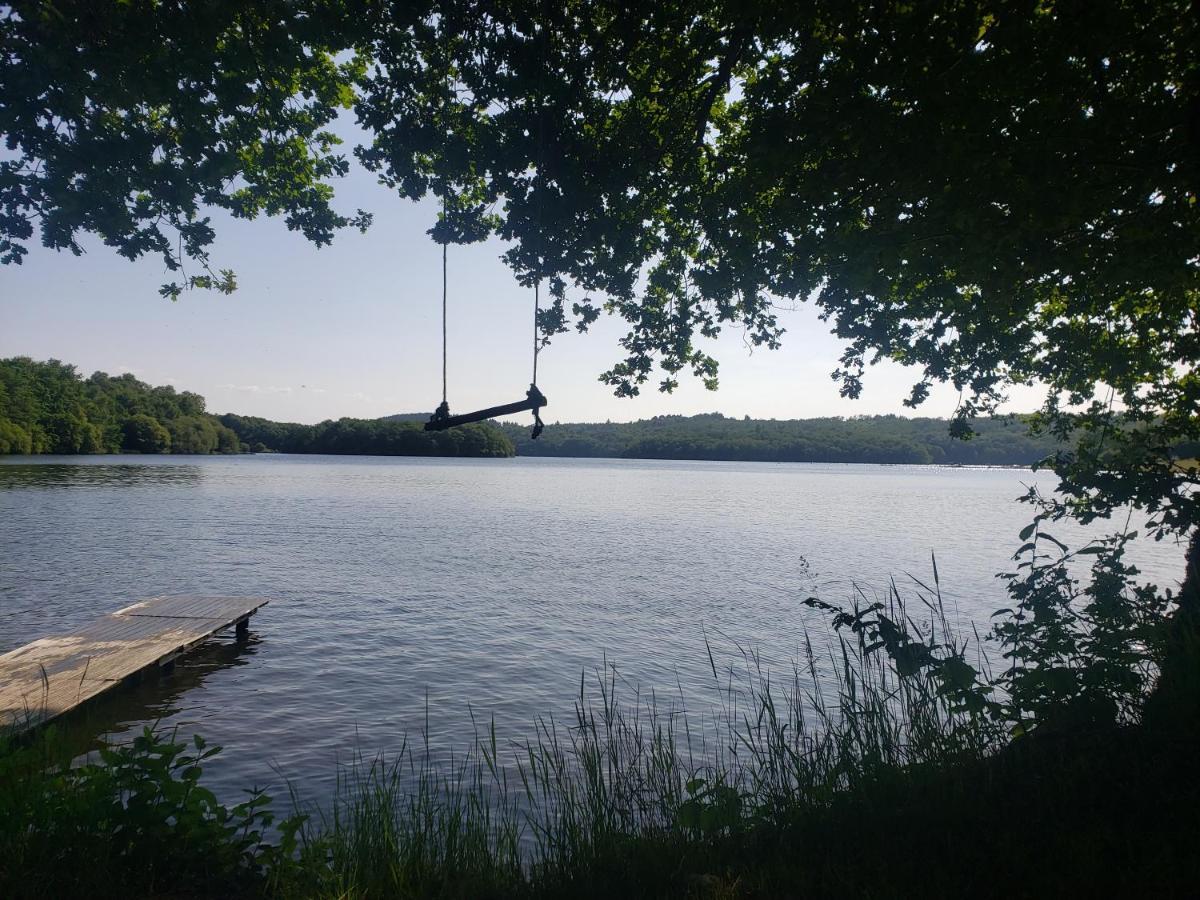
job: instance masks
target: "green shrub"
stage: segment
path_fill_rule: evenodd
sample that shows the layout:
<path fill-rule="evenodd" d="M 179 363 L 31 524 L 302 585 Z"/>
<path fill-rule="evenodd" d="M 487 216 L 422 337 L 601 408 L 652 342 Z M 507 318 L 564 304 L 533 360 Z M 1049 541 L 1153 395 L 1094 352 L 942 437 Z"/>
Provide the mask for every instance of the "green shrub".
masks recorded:
<path fill-rule="evenodd" d="M 196 416 L 181 416 L 168 421 L 167 425 L 171 438 L 171 449 L 173 453 L 194 454 L 207 454 L 216 451 L 218 447 L 218 434 L 213 421 L 206 417 Z"/>
<path fill-rule="evenodd" d="M 154 417 L 144 414 L 136 414 L 128 419 L 124 426 L 124 439 L 123 448 L 132 452 L 151 453 L 167 452 L 171 445 L 171 434 Z"/>
<path fill-rule="evenodd" d="M 32 450 L 32 437 L 26 430 L 11 422 L 0 419 L 0 454 L 30 454 Z"/>
<path fill-rule="evenodd" d="M 262 868 L 278 850 L 263 841 L 264 830 L 273 824 L 268 797 L 255 790 L 244 803 L 227 809 L 200 782 L 204 763 L 220 752 L 197 736 L 188 745 L 146 729 L 129 744 L 105 747 L 77 766 L 58 745 L 53 730 L 36 737 L 30 746 L 0 752 L 0 895 L 9 898 L 67 896 L 160 896 L 199 893 L 209 897 L 247 894 L 261 883 Z M 286 842 L 299 823 L 283 822 L 284 852 L 292 848 Z"/>

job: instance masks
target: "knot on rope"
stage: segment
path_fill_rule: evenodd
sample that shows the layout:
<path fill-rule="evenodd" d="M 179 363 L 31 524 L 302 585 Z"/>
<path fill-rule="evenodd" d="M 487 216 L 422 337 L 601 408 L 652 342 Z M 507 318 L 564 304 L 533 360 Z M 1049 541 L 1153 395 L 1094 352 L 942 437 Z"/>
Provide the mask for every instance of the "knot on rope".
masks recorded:
<path fill-rule="evenodd" d="M 444 399 L 432 415 L 429 421 L 430 424 L 440 423 L 448 419 L 450 415 L 449 410 L 448 401 Z M 434 430 L 427 427 L 427 430 Z"/>
<path fill-rule="evenodd" d="M 527 397 L 532 405 L 531 409 L 534 417 L 534 425 L 531 432 L 531 439 L 536 440 L 544 430 L 544 424 L 540 417 L 540 408 L 548 403 L 545 396 L 540 391 L 535 384 L 531 384 L 530 389 L 527 393 Z"/>

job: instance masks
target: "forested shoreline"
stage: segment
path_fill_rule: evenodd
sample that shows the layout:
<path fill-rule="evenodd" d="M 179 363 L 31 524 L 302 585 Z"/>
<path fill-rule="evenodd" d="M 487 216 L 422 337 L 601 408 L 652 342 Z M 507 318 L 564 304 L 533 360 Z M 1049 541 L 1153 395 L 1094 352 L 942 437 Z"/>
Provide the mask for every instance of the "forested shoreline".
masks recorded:
<path fill-rule="evenodd" d="M 310 425 L 272 422 L 261 418 L 210 414 L 201 395 L 167 386 L 151 386 L 128 374 L 112 376 L 100 371 L 85 378 L 73 366 L 56 360 L 36 361 L 24 356 L 0 360 L 0 454 L 54 454 L 155 453 L 198 454 L 256 452 L 492 457 L 513 456 L 513 445 L 496 426 L 485 423 L 439 433 L 425 433 L 418 423 L 343 418 Z"/>
<path fill-rule="evenodd" d="M 629 423 L 575 424 L 549 424 L 537 442 L 530 440 L 527 428 L 508 423 L 502 426 L 521 456 L 549 456 L 832 463 L 1004 465 L 1029 466 L 1051 455 L 1058 446 L 1051 436 L 1030 434 L 1027 421 L 1022 417 L 979 419 L 971 422 L 975 434 L 968 441 L 951 436 L 949 420 L 934 418 L 908 418 L 894 415 L 775 420 L 728 417 L 718 413 L 689 416 L 667 415 Z"/>
<path fill-rule="evenodd" d="M 85 378 L 70 364 L 16 357 L 0 361 L 0 454 L 178 453 L 183 454 L 262 452 L 367 455 L 483 457 L 536 456 L 849 463 L 1031 465 L 1052 453 L 1057 445 L 1046 435 L 1031 435 L 1023 418 L 977 420 L 974 437 L 966 442 L 952 437 L 946 419 L 873 416 L 785 420 L 737 419 L 717 413 L 689 416 L 661 416 L 629 423 L 550 424 L 536 442 L 525 425 L 482 423 L 428 434 L 421 426 L 422 414 L 395 415 L 376 420 L 344 418 L 312 424 L 278 422 L 259 417 L 209 413 L 203 396 L 169 386 L 152 386 L 128 374 L 114 376 L 100 371 Z"/>
<path fill-rule="evenodd" d="M 36 361 L 26 357 L 0 358 L 0 454 L 82 454 L 127 452 L 140 453 L 237 453 L 241 448 L 237 435 L 206 411 L 204 397 L 168 386 L 153 387 L 128 374 L 113 376 L 99 371 L 84 379 L 74 366 L 56 360 Z"/>
<path fill-rule="evenodd" d="M 569 423 L 549 425 L 535 442 L 525 424 L 485 422 L 432 433 L 422 430 L 425 414 L 404 414 L 375 419 L 344 418 L 311 424 L 279 422 L 259 417 L 209 413 L 203 396 L 168 386 L 151 386 L 128 374 L 114 376 L 99 371 L 85 378 L 71 364 L 15 357 L 0 360 L 0 454 L 178 453 L 183 454 L 266 452 L 309 454 L 480 457 L 522 456 L 837 463 L 1031 466 L 1060 449 L 1052 435 L 1031 433 L 1026 417 L 1016 416 L 973 420 L 974 435 L 966 441 L 953 436 L 946 419 L 894 415 L 775 420 L 728 417 L 720 413 L 660 416 L 628 423 Z M 1179 447 L 1181 456 L 1195 456 L 1199 447 Z"/>
<path fill-rule="evenodd" d="M 311 454 L 482 457 L 512 457 L 515 452 L 514 445 L 499 427 L 491 423 L 472 424 L 439 432 L 426 432 L 420 422 L 383 419 L 350 419 L 327 420 L 313 425 L 277 422 L 262 418 L 225 414 L 218 417 L 219 422 L 233 431 L 248 451 Z"/>

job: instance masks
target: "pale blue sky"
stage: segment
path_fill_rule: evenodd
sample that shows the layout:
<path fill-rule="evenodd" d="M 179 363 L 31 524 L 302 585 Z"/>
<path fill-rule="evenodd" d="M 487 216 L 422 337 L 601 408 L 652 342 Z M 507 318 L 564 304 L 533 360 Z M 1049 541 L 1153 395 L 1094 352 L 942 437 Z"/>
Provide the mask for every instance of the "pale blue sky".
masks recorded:
<path fill-rule="evenodd" d="M 338 207 L 348 212 L 359 206 L 375 213 L 375 224 L 365 235 L 347 231 L 319 251 L 275 218 L 245 222 L 214 214 L 219 237 L 212 256 L 216 266 L 236 269 L 240 287 L 232 296 L 189 291 L 176 304 L 158 297 L 157 287 L 168 278 L 157 258 L 130 263 L 92 239 L 83 258 L 32 247 L 24 266 L 0 266 L 0 356 L 56 357 L 83 371 L 131 372 L 150 384 L 170 384 L 205 395 L 210 409 L 306 423 L 343 416 L 374 417 L 396 412 L 431 410 L 440 400 L 440 255 L 425 233 L 436 211 L 431 203 L 411 204 L 377 185 L 371 175 L 357 166 L 338 185 Z M 713 394 L 686 376 L 673 396 L 659 393 L 651 382 L 638 399 L 617 399 L 596 377 L 620 357 L 621 321 L 603 318 L 587 333 L 559 335 L 540 357 L 539 385 L 550 401 L 546 421 L 623 421 L 670 413 L 722 412 L 728 415 L 782 418 L 907 412 L 901 405 L 914 375 L 888 363 L 873 368 L 860 401 L 841 400 L 830 376 L 841 347 L 809 305 L 782 317 L 787 330 L 781 351 L 749 350 L 738 329 L 727 329 L 713 347 L 721 365 L 721 388 Z M 450 405 L 459 412 L 522 398 L 529 382 L 532 300 L 499 259 L 504 245 L 494 242 L 450 249 Z M 954 409 L 955 392 L 942 386 L 920 412 L 945 416 Z M 1036 395 L 1025 391 L 1013 407 L 1026 410 L 1036 405 Z"/>

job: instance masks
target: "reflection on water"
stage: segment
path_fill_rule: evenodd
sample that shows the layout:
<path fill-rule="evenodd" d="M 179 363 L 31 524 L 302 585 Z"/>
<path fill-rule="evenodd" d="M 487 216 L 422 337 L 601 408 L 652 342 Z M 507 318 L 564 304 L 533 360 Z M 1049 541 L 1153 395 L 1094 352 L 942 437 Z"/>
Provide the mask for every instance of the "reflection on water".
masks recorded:
<path fill-rule="evenodd" d="M 252 630 L 245 641 L 237 641 L 230 628 L 229 633 L 215 638 L 178 658 L 172 670 L 168 672 L 157 668 L 149 670 L 139 679 L 101 697 L 89 713 L 93 725 L 102 725 L 111 733 L 118 733 L 136 723 L 163 720 L 182 711 L 186 706 L 189 692 L 201 685 L 216 672 L 250 664 L 263 638 Z"/>
<path fill-rule="evenodd" d="M 78 754 L 96 749 L 106 741 L 120 740 L 123 735 L 137 733 L 144 725 L 165 722 L 187 711 L 195 696 L 194 692 L 216 673 L 249 665 L 263 639 L 252 629 L 247 639 L 238 642 L 231 631 L 215 637 L 178 658 L 172 670 L 168 671 L 153 667 L 55 720 L 55 726 L 67 748 Z"/>
<path fill-rule="evenodd" d="M 181 485 L 195 485 L 204 479 L 204 467 L 194 464 L 148 464 L 8 463 L 0 465 L 0 489 L 15 488 L 119 487 Z"/>

